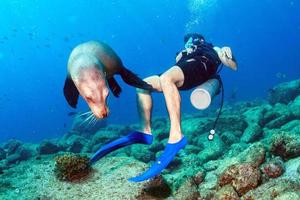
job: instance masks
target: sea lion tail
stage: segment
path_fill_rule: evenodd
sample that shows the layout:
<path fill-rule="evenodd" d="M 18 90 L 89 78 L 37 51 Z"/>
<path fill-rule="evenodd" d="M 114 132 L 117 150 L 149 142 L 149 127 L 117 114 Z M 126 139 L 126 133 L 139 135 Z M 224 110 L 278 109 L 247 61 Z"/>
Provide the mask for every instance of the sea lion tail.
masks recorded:
<path fill-rule="evenodd" d="M 144 81 L 135 74 L 126 68 L 124 67 L 123 66 L 120 72 L 120 75 L 124 82 L 131 86 L 143 89 L 152 91 L 153 89 L 153 87 L 146 82 Z"/>

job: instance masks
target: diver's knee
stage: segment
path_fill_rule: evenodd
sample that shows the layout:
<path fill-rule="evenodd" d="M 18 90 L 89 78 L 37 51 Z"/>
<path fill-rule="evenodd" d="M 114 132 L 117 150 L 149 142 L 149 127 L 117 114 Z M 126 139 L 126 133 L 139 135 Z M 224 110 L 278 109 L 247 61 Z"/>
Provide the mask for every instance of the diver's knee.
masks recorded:
<path fill-rule="evenodd" d="M 162 74 L 160 77 L 160 83 L 162 87 L 167 85 L 174 84 L 173 79 L 172 81 L 172 77 L 168 76 L 168 74 Z"/>

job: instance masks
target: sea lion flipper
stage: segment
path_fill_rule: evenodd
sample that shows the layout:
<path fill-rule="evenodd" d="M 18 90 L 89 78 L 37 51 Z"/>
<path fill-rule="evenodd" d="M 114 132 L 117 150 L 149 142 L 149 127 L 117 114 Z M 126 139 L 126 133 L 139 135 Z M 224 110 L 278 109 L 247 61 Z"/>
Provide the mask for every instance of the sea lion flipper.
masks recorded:
<path fill-rule="evenodd" d="M 79 94 L 79 93 L 72 79 L 71 79 L 68 75 L 67 78 L 66 78 L 63 90 L 64 91 L 64 95 L 68 103 L 71 107 L 76 108 L 78 100 Z"/>
<path fill-rule="evenodd" d="M 118 83 L 117 82 L 114 78 L 115 77 L 110 77 L 112 78 L 107 79 L 108 84 L 110 89 L 115 97 L 119 97 L 120 94 L 122 90 Z"/>
<path fill-rule="evenodd" d="M 123 67 L 120 72 L 121 77 L 124 81 L 126 83 L 131 86 L 147 90 L 153 90 L 153 87 L 144 81 L 135 74 L 129 70 L 127 68 Z"/>

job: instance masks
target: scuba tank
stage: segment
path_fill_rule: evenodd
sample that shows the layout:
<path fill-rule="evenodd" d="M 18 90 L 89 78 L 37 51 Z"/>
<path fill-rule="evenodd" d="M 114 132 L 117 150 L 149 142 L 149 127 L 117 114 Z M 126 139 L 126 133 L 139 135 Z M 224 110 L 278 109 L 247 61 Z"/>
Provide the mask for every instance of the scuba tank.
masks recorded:
<path fill-rule="evenodd" d="M 218 74 L 222 68 L 222 65 L 221 68 L 213 78 L 208 80 L 204 83 L 199 86 L 191 93 L 190 100 L 192 104 L 196 109 L 203 110 L 209 107 L 214 97 L 219 94 L 220 89 L 221 91 L 221 103 L 219 111 L 217 116 L 214 122 L 213 128 L 210 131 L 208 136 L 208 140 L 212 141 L 214 137 L 215 133 L 215 128 L 217 124 L 219 118 L 222 111 L 224 99 L 224 90 L 223 83 L 220 76 Z"/>
<path fill-rule="evenodd" d="M 220 85 L 219 80 L 215 79 L 210 79 L 204 83 L 194 89 L 190 96 L 190 99 L 191 103 L 196 109 L 203 110 L 209 107 L 213 99 L 216 95 L 218 92 L 220 88 Z"/>

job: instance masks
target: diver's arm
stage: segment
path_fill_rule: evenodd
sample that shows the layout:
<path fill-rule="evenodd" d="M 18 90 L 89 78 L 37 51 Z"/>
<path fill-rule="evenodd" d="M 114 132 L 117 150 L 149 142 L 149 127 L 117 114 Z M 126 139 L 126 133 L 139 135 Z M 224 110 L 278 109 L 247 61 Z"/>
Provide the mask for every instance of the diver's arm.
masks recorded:
<path fill-rule="evenodd" d="M 231 47 L 224 47 L 220 48 L 218 47 L 214 47 L 214 50 L 217 52 L 220 59 L 222 63 L 226 66 L 227 66 L 236 71 L 237 69 L 237 64 L 233 57 L 232 52 L 230 48 Z"/>

